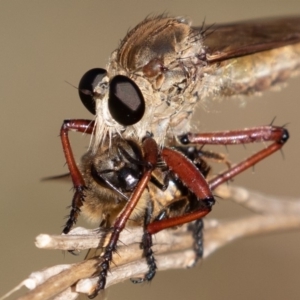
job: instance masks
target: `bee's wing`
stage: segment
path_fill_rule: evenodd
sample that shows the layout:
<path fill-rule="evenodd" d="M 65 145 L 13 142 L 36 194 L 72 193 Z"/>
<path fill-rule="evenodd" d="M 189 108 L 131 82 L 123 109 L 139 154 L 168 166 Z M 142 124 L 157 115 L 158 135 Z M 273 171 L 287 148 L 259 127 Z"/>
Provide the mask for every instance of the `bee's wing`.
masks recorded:
<path fill-rule="evenodd" d="M 86 260 L 100 256 L 103 252 L 103 247 L 99 248 L 93 248 L 89 249 L 85 257 L 85 261 Z"/>
<path fill-rule="evenodd" d="M 202 27 L 193 27 L 196 29 L 204 32 L 204 46 L 207 47 L 207 58 L 209 62 L 222 61 L 230 58 L 234 58 L 276 48 L 300 42 L 300 16 L 290 16 L 292 17 L 270 18 L 224 24 L 217 24 L 212 26 L 208 26 L 206 30 Z"/>
<path fill-rule="evenodd" d="M 58 175 L 46 177 L 42 178 L 41 181 L 53 181 L 51 180 L 55 181 L 66 182 L 70 183 L 72 180 L 71 175 L 70 173 L 66 173 L 64 174 Z"/>

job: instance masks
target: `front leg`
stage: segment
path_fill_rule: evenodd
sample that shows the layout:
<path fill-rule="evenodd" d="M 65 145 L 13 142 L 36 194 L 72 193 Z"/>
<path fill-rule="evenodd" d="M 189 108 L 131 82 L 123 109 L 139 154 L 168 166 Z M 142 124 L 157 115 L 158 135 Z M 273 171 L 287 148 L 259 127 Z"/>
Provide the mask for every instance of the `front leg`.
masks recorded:
<path fill-rule="evenodd" d="M 198 168 L 184 155 L 180 152 L 172 149 L 164 148 L 161 153 L 163 159 L 170 170 L 178 177 L 181 182 L 190 192 L 190 196 L 194 198 L 194 206 L 192 210 L 188 209 L 184 209 L 182 213 L 169 216 L 166 210 L 162 210 L 155 220 L 146 226 L 142 242 L 144 253 L 149 269 L 143 278 L 134 279 L 133 282 L 137 283 L 151 280 L 154 276 L 157 269 L 152 249 L 152 235 L 167 228 L 174 227 L 197 220 L 193 225 L 188 227 L 193 233 L 194 243 L 194 247 L 196 255 L 195 262 L 203 255 L 202 227 L 203 229 L 202 218 L 210 212 L 213 204 L 214 204 L 214 199 L 207 182 L 205 178 Z"/>
<path fill-rule="evenodd" d="M 68 135 L 69 131 L 84 132 L 82 133 L 92 134 L 94 129 L 94 121 L 88 120 L 66 120 L 64 121 L 60 131 L 60 135 L 64 153 L 66 160 L 67 165 L 69 169 L 75 191 L 72 201 L 71 207 L 71 211 L 65 226 L 62 233 L 66 234 L 70 231 L 73 225 L 75 224 L 80 212 L 80 207 L 83 205 L 85 184 L 84 180 L 81 174 L 75 161 L 72 149 L 70 143 Z"/>
<path fill-rule="evenodd" d="M 151 138 L 146 138 L 144 141 L 142 146 L 144 154 L 145 167 L 145 171 L 138 184 L 134 190 L 131 196 L 126 205 L 116 219 L 112 228 L 110 238 L 103 255 L 99 258 L 100 262 L 98 266 L 100 273 L 96 274 L 99 278 L 97 284 L 93 293 L 89 295 L 89 298 L 93 298 L 97 296 L 99 292 L 105 288 L 106 282 L 107 273 L 111 262 L 113 253 L 115 252 L 120 233 L 125 227 L 126 223 L 137 204 L 141 197 L 146 187 L 152 176 L 152 172 L 156 166 L 158 154 L 158 147 L 155 141 Z"/>
<path fill-rule="evenodd" d="M 152 235 L 147 231 L 147 227 L 151 220 L 151 219 L 153 212 L 153 203 L 152 201 L 148 203 L 145 213 L 144 220 L 144 233 L 142 238 L 141 247 L 143 250 L 143 257 L 145 257 L 148 267 L 149 268 L 147 273 L 146 273 L 144 277 L 140 278 L 131 278 L 131 281 L 136 284 L 141 283 L 145 281 L 151 281 L 154 277 L 156 273 L 157 267 L 155 260 L 154 254 L 152 248 L 153 244 L 152 239 Z"/>
<path fill-rule="evenodd" d="M 172 172 L 176 174 L 181 182 L 188 188 L 191 193 L 195 195 L 197 202 L 196 209 L 192 211 L 184 213 L 183 215 L 171 217 L 172 218 L 154 221 L 147 226 L 147 230 L 150 234 L 154 234 L 162 230 L 191 222 L 204 217 L 210 212 L 215 201 L 210 188 L 204 176 L 190 160 L 180 152 L 169 148 L 163 148 L 161 155 L 163 159 Z"/>

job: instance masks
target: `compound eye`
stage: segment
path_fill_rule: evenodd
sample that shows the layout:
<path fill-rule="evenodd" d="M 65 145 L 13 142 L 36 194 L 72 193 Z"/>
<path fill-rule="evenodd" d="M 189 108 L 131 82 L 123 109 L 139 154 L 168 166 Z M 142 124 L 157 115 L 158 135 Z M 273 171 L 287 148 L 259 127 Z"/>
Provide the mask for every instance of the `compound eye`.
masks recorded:
<path fill-rule="evenodd" d="M 118 181 L 122 190 L 127 191 L 133 191 L 133 190 L 136 186 L 138 183 L 139 179 L 138 172 L 128 167 L 123 167 L 119 172 L 118 177 Z"/>
<path fill-rule="evenodd" d="M 115 121 L 122 125 L 127 126 L 132 125 L 140 121 L 144 114 L 145 110 L 145 103 L 144 98 L 139 88 L 134 81 L 127 77 L 122 75 L 116 75 L 110 83 L 110 87 L 108 105 L 109 110 L 111 115 Z"/>
<path fill-rule="evenodd" d="M 107 74 L 106 70 L 99 68 L 95 68 L 86 72 L 80 80 L 78 89 L 80 98 L 83 104 L 91 113 L 95 115 L 96 113 L 96 106 L 95 102 L 94 97 L 98 96 L 104 93 L 107 88 L 107 84 L 104 83 L 101 85 L 103 79 Z"/>

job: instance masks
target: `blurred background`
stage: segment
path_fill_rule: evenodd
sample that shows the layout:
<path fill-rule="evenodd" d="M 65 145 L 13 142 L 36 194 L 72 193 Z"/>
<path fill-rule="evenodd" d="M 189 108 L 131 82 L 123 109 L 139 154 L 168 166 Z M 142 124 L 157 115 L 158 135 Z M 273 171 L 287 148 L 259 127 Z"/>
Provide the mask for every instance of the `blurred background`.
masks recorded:
<path fill-rule="evenodd" d="M 168 13 L 175 16 L 189 16 L 197 26 L 206 18 L 207 23 L 221 23 L 253 18 L 295 14 L 300 14 L 300 0 L 271 1 L 217 0 L 198 1 L 180 0 L 136 1 L 132 0 L 120 1 L 19 1 L 0 1 L 0 103 L 1 165 L 0 232 L 1 239 L 0 272 L 0 295 L 2 295 L 28 276 L 31 272 L 55 264 L 81 261 L 85 255 L 76 257 L 57 251 L 37 250 L 34 244 L 35 236 L 41 233 L 57 234 L 61 232 L 72 196 L 71 184 L 56 182 L 41 182 L 42 177 L 67 173 L 59 136 L 59 129 L 64 119 L 92 117 L 80 103 L 76 89 L 65 83 L 66 80 L 76 86 L 84 73 L 90 68 L 104 67 L 110 54 L 117 46 L 128 30 L 150 14 Z M 152 283 L 139 286 L 126 282 L 110 289 L 110 299 L 243 299 L 299 299 L 300 289 L 299 281 L 300 269 L 300 232 L 293 231 L 240 240 L 216 252 L 200 266 L 193 269 L 164 272 L 159 272 Z M 279 92 L 267 92 L 261 97 L 249 97 L 242 106 L 240 100 L 230 100 L 211 104 L 209 111 L 199 108 L 195 116 L 199 131 L 223 130 L 269 124 L 275 116 L 277 125 L 288 124 L 291 137 L 284 149 L 284 157 L 277 153 L 256 166 L 254 172 L 250 170 L 235 179 L 234 184 L 276 196 L 299 197 L 300 135 L 299 101 L 300 87 L 300 77 L 289 81 L 287 88 Z M 211 217 L 232 218 L 250 213 L 234 204 L 218 200 Z M 220 149 L 234 162 L 251 155 L 256 148 L 237 146 Z M 78 134 L 71 134 L 77 161 L 87 148 L 90 139 Z"/>

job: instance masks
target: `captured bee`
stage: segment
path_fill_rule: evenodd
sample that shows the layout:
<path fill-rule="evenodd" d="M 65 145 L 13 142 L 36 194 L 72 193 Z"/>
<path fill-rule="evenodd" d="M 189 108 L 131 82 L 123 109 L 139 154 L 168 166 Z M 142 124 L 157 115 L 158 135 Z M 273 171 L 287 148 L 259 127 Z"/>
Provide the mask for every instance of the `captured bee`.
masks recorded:
<path fill-rule="evenodd" d="M 141 146 L 132 140 L 127 140 L 117 137 L 113 139 L 112 146 L 101 147 L 95 155 L 91 149 L 82 157 L 80 167 L 86 185 L 84 202 L 81 208 L 81 213 L 93 222 L 99 222 L 102 229 L 110 229 L 113 225 L 118 216 L 124 208 L 129 200 L 132 193 L 140 180 L 147 165 L 145 163 Z M 180 216 L 189 212 L 196 210 L 201 205 L 205 206 L 205 204 L 198 201 L 197 197 L 192 193 L 168 167 L 159 156 L 157 165 L 152 173 L 146 189 L 144 189 L 126 224 L 132 226 L 142 226 L 145 231 L 145 237 L 141 242 L 151 273 L 147 275 L 147 280 L 154 276 L 156 268 L 155 262 L 151 248 L 152 244 L 151 235 L 147 233 L 147 226 L 151 223 Z M 203 151 L 200 147 L 193 147 L 176 147 L 176 151 L 194 164 L 205 179 L 210 171 L 210 167 L 205 159 L 210 160 L 212 155 L 224 162 L 224 158 L 217 154 Z M 195 248 L 196 256 L 195 261 L 202 256 L 203 252 L 202 241 L 202 219 L 198 219 L 190 228 L 193 232 L 195 239 Z M 143 279 L 135 279 L 134 282 L 145 280 Z"/>
<path fill-rule="evenodd" d="M 85 215 L 93 222 L 101 222 L 104 227 L 110 228 L 113 224 L 119 214 L 126 204 L 141 178 L 147 165 L 144 159 L 141 146 L 132 140 L 127 140 L 117 137 L 112 139 L 112 146 L 102 146 L 95 155 L 91 149 L 81 158 L 80 170 L 86 184 L 84 204 L 82 207 L 81 212 Z M 151 175 L 147 189 L 144 190 L 127 223 L 128 224 L 142 226 L 146 221 L 146 225 L 155 220 L 162 219 L 162 215 L 169 218 L 175 215 L 180 215 L 185 211 L 191 211 L 195 205 L 191 203 L 194 196 L 158 156 L 158 161 L 156 166 Z M 201 173 L 205 178 L 209 172 L 210 168 L 203 158 L 206 153 L 200 149 L 193 147 L 178 147 L 176 150 L 183 154 L 186 158 L 191 159 Z M 184 209 L 178 209 L 181 205 Z M 173 206 L 177 207 L 176 211 Z"/>
<path fill-rule="evenodd" d="M 156 269 L 155 261 L 151 248 L 153 234 L 165 229 L 196 221 L 194 230 L 196 258 L 202 254 L 201 229 L 201 219 L 210 212 L 215 201 L 212 190 L 282 148 L 289 137 L 288 131 L 283 127 L 270 125 L 237 130 L 208 133 L 190 133 L 190 120 L 197 104 L 223 97 L 238 95 L 246 95 L 265 90 L 297 73 L 300 66 L 300 17 L 288 17 L 242 22 L 222 25 L 194 27 L 184 18 L 172 18 L 161 14 L 161 16 L 147 18 L 128 33 L 119 46 L 111 55 L 106 69 L 96 68 L 85 73 L 79 84 L 79 95 L 86 108 L 95 115 L 95 120 L 65 120 L 61 129 L 61 138 L 64 152 L 75 190 L 70 215 L 63 231 L 66 235 L 75 223 L 81 211 L 104 226 L 111 228 L 109 240 L 99 261 L 98 283 L 90 297 L 95 297 L 99 291 L 105 288 L 107 274 L 120 233 L 129 222 L 144 228 L 142 243 L 149 269 L 143 278 L 135 279 L 135 282 L 149 281 L 154 277 Z M 228 168 L 223 172 L 211 178 L 207 177 L 209 167 L 204 161 L 210 157 L 201 149 L 201 145 L 229 145 L 250 143 L 255 142 L 272 142 L 268 146 L 243 161 Z M 92 134 L 92 146 L 83 157 L 79 169 L 74 159 L 68 136 L 70 130 Z"/>

